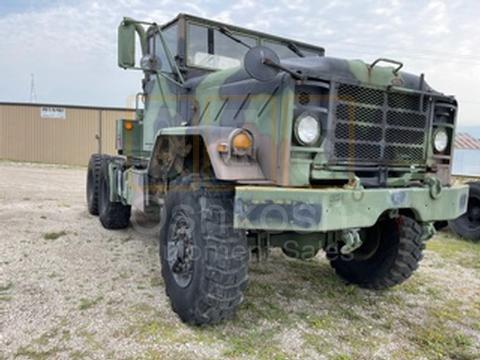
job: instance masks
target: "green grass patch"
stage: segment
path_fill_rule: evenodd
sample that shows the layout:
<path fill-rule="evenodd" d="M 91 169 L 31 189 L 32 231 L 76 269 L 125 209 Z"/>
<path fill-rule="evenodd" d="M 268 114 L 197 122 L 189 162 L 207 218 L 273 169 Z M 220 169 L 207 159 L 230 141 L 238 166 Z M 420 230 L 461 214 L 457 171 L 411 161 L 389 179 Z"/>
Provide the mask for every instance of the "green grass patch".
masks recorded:
<path fill-rule="evenodd" d="M 86 310 L 94 307 L 103 300 L 103 296 L 100 296 L 93 299 L 88 299 L 84 298 L 80 299 L 79 310 Z"/>
<path fill-rule="evenodd" d="M 77 350 L 73 351 L 68 354 L 68 358 L 71 360 L 79 360 L 88 359 L 92 358 L 92 356 L 89 352 L 85 351 L 82 351 Z M 114 357 L 109 357 L 112 358 Z"/>
<path fill-rule="evenodd" d="M 49 348 L 49 346 L 54 339 L 57 339 L 59 343 L 63 344 L 70 339 L 70 331 L 65 328 L 69 322 L 64 317 L 56 326 L 45 332 L 38 337 L 34 338 L 30 344 L 18 348 L 15 357 L 24 357 L 35 360 L 43 360 L 55 358 L 59 358 L 61 353 L 66 351 L 66 348 L 55 346 Z"/>
<path fill-rule="evenodd" d="M 427 249 L 435 252 L 444 258 L 451 260 L 461 266 L 480 270 L 480 242 L 476 243 L 458 238 L 451 233 L 442 232 L 427 243 Z"/>
<path fill-rule="evenodd" d="M 62 230 L 63 231 L 55 232 L 49 232 L 44 234 L 43 237 L 44 240 L 55 240 L 61 237 L 66 235 L 67 233 L 66 231 Z"/>
<path fill-rule="evenodd" d="M 274 359 L 288 359 L 287 354 L 272 339 L 274 334 L 273 330 L 266 330 L 262 331 L 258 329 L 234 336 L 229 337 L 226 342 L 228 345 L 228 349 L 223 354 L 224 358 L 250 357 L 261 360 Z"/>
<path fill-rule="evenodd" d="M 15 357 L 25 357 L 34 360 L 46 360 L 54 358 L 58 358 L 60 353 L 64 351 L 64 349 L 58 347 L 54 347 L 50 349 L 46 350 L 36 350 L 29 347 L 21 347 L 16 351 Z"/>
<path fill-rule="evenodd" d="M 411 337 L 411 341 L 417 345 L 420 351 L 431 359 L 454 359 L 473 360 L 478 358 L 468 348 L 473 344 L 473 340 L 462 332 L 456 331 L 449 328 L 437 321 L 430 324 L 421 326 L 414 328 Z"/>
<path fill-rule="evenodd" d="M 130 307 L 128 313 L 136 315 L 132 319 L 131 323 L 125 327 L 117 330 L 113 333 L 115 338 L 132 338 L 141 343 L 149 342 L 152 341 L 160 343 L 183 343 L 190 340 L 179 331 L 185 326 L 176 317 L 174 323 L 161 320 L 165 318 L 165 315 L 161 313 L 154 307 L 145 303 L 139 303 Z"/>
<path fill-rule="evenodd" d="M 79 335 L 83 338 L 85 342 L 89 347 L 91 349 L 96 352 L 100 351 L 104 348 L 102 344 L 96 339 L 94 333 L 84 330 L 79 332 Z"/>
<path fill-rule="evenodd" d="M 127 328 L 126 332 L 130 334 L 140 342 L 152 341 L 158 342 L 184 343 L 190 340 L 185 338 L 179 331 L 181 324 L 164 322 L 161 321 L 162 315 L 157 314 L 153 315 L 153 319 L 145 319 L 138 321 Z"/>
<path fill-rule="evenodd" d="M 479 344 L 476 343 L 475 339 L 461 329 L 472 329 L 474 324 L 480 322 L 480 313 L 475 311 L 469 304 L 465 304 L 459 299 L 441 302 L 427 307 L 425 317 L 423 321 L 418 323 L 407 318 L 403 319 L 405 325 L 409 327 L 408 336 L 408 340 L 415 348 L 415 353 L 420 354 L 428 359 L 447 359 L 469 360 L 478 359 Z"/>
<path fill-rule="evenodd" d="M 162 285 L 163 285 L 163 280 L 161 276 L 155 275 L 156 276 L 152 276 L 150 280 L 150 286 L 153 287 L 158 287 Z"/>
<path fill-rule="evenodd" d="M 13 288 L 13 283 L 11 282 L 9 282 L 5 284 L 0 284 L 0 292 L 6 292 Z"/>

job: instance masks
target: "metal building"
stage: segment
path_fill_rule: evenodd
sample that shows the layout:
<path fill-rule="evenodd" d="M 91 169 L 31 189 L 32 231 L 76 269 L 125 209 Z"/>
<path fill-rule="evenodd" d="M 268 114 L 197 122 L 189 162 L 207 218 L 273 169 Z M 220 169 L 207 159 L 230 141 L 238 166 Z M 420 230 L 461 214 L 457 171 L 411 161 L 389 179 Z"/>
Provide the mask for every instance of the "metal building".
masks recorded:
<path fill-rule="evenodd" d="M 48 104 L 20 103 L 0 103 L 0 159 L 73 165 L 87 165 L 90 153 L 99 152 L 110 154 L 115 154 L 115 132 L 116 120 L 121 118 L 128 119 L 134 119 L 134 109 Z"/>
<path fill-rule="evenodd" d="M 480 139 L 475 138 L 467 133 L 457 133 L 455 137 L 455 145 L 453 161 L 452 174 L 462 176 L 480 176 Z"/>

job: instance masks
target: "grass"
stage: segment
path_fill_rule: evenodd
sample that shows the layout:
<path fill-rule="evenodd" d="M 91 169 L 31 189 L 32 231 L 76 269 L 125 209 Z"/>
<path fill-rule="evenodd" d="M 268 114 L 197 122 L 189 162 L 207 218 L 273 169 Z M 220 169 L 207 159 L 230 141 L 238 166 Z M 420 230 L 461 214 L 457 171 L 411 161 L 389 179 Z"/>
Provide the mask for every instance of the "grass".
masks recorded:
<path fill-rule="evenodd" d="M 258 331 L 252 333 L 248 336 L 235 338 L 231 338 L 229 342 L 229 349 L 222 354 L 226 358 L 232 358 L 248 356 L 261 360 L 274 359 L 288 359 L 288 355 L 280 348 L 278 344 L 272 344 L 271 340 L 272 334 Z M 264 346 L 266 340 L 269 342 L 269 346 Z"/>
<path fill-rule="evenodd" d="M 476 243 L 469 241 L 460 239 L 448 232 L 442 232 L 441 234 L 427 243 L 427 249 L 435 252 L 441 256 L 452 261 L 458 265 L 471 269 L 480 270 L 480 242 Z"/>
<path fill-rule="evenodd" d="M 155 275 L 156 276 L 152 276 L 150 280 L 150 286 L 153 287 L 158 287 L 162 285 L 163 285 L 163 280 L 161 276 Z"/>
<path fill-rule="evenodd" d="M 4 284 L 0 284 L 0 302 L 10 302 L 13 298 L 9 293 L 9 291 L 13 289 L 14 286 L 12 282 L 8 282 Z"/>
<path fill-rule="evenodd" d="M 81 310 L 87 310 L 94 307 L 103 300 L 103 296 L 100 296 L 93 299 L 86 299 L 84 298 L 80 299 L 80 303 L 78 307 L 80 311 Z"/>
<path fill-rule="evenodd" d="M 46 350 L 35 350 L 28 347 L 20 347 L 17 351 L 15 355 L 15 357 L 25 357 L 34 360 L 46 360 L 54 358 L 58 358 L 58 356 L 63 350 L 62 348 L 56 347 Z"/>
<path fill-rule="evenodd" d="M 79 332 L 79 334 L 84 340 L 84 341 L 92 351 L 97 353 L 101 350 L 103 349 L 103 345 L 96 338 L 94 334 L 94 333 L 84 330 L 83 330 Z"/>
<path fill-rule="evenodd" d="M 6 292 L 12 289 L 13 287 L 13 283 L 11 282 L 9 282 L 5 284 L 0 284 L 0 292 Z"/>
<path fill-rule="evenodd" d="M 436 318 L 431 318 L 427 323 L 420 326 L 414 326 L 410 336 L 411 341 L 418 346 L 419 352 L 431 359 L 452 359 L 473 360 L 478 359 L 477 355 L 469 349 L 474 340 L 461 331 L 456 331 L 449 327 L 440 319 Z"/>
<path fill-rule="evenodd" d="M 14 357 L 23 357 L 35 360 L 45 360 L 55 358 L 59 358 L 61 353 L 65 352 L 66 348 L 62 346 L 70 339 L 70 330 L 66 329 L 68 322 L 66 318 L 64 318 L 59 321 L 57 325 L 39 336 L 33 339 L 31 343 L 25 346 L 18 347 Z M 59 341 L 62 347 L 57 345 L 51 346 L 55 339 Z"/>
<path fill-rule="evenodd" d="M 151 286 L 156 293 L 152 300 L 147 297 L 133 305 L 126 301 L 105 301 L 105 311 L 111 320 L 125 320 L 121 325 L 111 330 L 114 341 L 129 341 L 141 352 L 134 358 L 157 359 L 175 357 L 179 359 L 197 358 L 268 359 L 310 358 L 320 355 L 335 360 L 384 358 L 437 360 L 442 359 L 477 360 L 480 348 L 475 336 L 480 336 L 480 300 L 448 286 L 444 270 L 453 264 L 451 275 L 463 282 L 463 268 L 475 271 L 474 256 L 480 259 L 479 244 L 466 243 L 444 232 L 428 243 L 427 262 L 404 284 L 385 291 L 370 291 L 346 283 L 338 277 L 323 258 L 304 262 L 285 258 L 279 251 L 274 252 L 268 262 L 250 265 L 250 282 L 245 294 L 245 300 L 232 320 L 215 326 L 196 328 L 181 323 L 166 302 L 158 303 L 158 292 L 163 292 L 163 280 L 154 272 L 146 274 L 137 286 L 144 294 Z M 107 348 L 93 333 L 85 330 L 51 333 L 38 340 L 46 350 L 29 347 L 19 349 L 19 354 L 36 359 L 59 357 L 59 348 L 52 347 L 49 336 L 65 337 L 67 344 L 70 337 L 80 337 L 85 348 L 80 351 L 67 353 L 74 359 L 106 352 Z M 77 308 L 81 311 L 92 309 L 103 301 L 103 296 L 93 298 L 82 298 Z M 118 274 L 119 281 L 128 281 L 135 273 L 131 271 Z M 479 282 L 471 283 L 472 292 L 479 288 Z M 118 357 L 119 353 L 113 353 L 112 358 Z"/>
<path fill-rule="evenodd" d="M 55 240 L 61 237 L 66 235 L 67 233 L 66 231 L 62 230 L 63 231 L 55 232 L 49 232 L 44 234 L 43 237 L 44 240 Z"/>

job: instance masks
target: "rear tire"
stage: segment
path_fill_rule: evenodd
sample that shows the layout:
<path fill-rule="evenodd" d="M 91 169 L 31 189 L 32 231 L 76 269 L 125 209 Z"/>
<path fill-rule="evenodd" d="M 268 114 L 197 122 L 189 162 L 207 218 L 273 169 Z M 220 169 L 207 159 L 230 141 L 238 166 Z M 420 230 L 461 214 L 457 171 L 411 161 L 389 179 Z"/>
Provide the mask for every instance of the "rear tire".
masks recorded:
<path fill-rule="evenodd" d="M 108 166 L 111 159 L 104 161 L 101 170 L 99 194 L 99 218 L 103 227 L 107 229 L 122 229 L 128 227 L 131 213 L 131 208 L 129 205 L 125 205 L 120 202 L 114 202 L 110 201 L 110 191 L 111 193 Z"/>
<path fill-rule="evenodd" d="M 454 220 L 449 221 L 449 228 L 457 235 L 465 239 L 473 241 L 480 241 L 480 182 L 469 182 L 469 192 L 467 212 L 458 218 Z"/>
<path fill-rule="evenodd" d="M 101 169 L 104 163 L 109 161 L 110 156 L 102 154 L 92 154 L 88 163 L 87 178 L 86 197 L 88 210 L 91 215 L 99 215 L 99 193 L 100 189 Z"/>
<path fill-rule="evenodd" d="M 195 325 L 214 324 L 232 317 L 243 299 L 243 291 L 247 285 L 248 250 L 245 232 L 233 229 L 233 190 L 220 188 L 218 183 L 200 183 L 193 175 L 179 180 L 174 181 L 167 194 L 162 216 L 165 221 L 162 226 L 160 238 L 160 256 L 165 287 L 173 309 L 184 322 Z"/>
<path fill-rule="evenodd" d="M 326 253 L 335 272 L 347 281 L 365 288 L 378 289 L 385 289 L 400 284 L 409 278 L 417 268 L 423 256 L 422 252 L 425 247 L 422 237 L 422 229 L 416 221 L 406 216 L 400 216 L 394 219 L 384 218 L 379 220 L 373 227 L 366 230 L 368 240 L 364 238 L 364 245 L 355 251 L 350 258 L 340 255 L 341 243 L 332 251 Z M 377 241 L 373 246 L 371 241 Z"/>

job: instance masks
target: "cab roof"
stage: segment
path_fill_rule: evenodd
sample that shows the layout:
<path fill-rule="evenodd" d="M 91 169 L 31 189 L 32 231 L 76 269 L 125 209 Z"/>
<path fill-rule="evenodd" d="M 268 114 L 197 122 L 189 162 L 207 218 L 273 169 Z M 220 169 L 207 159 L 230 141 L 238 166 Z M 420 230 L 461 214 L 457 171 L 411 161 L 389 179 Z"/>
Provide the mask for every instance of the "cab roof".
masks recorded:
<path fill-rule="evenodd" d="M 262 38 L 274 40 L 281 42 L 291 42 L 296 44 L 302 46 L 314 49 L 320 52 L 324 55 L 326 50 L 323 47 L 283 37 L 278 36 L 233 25 L 221 22 L 199 17 L 194 15 L 183 13 L 179 13 L 175 18 L 168 22 L 162 25 L 162 28 L 168 27 L 170 25 L 180 20 L 190 21 L 207 26 L 220 27 L 224 27 L 234 32 L 239 33 L 243 33 L 248 34 Z"/>

